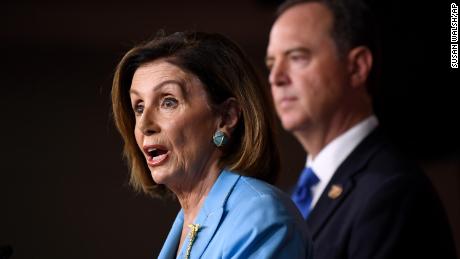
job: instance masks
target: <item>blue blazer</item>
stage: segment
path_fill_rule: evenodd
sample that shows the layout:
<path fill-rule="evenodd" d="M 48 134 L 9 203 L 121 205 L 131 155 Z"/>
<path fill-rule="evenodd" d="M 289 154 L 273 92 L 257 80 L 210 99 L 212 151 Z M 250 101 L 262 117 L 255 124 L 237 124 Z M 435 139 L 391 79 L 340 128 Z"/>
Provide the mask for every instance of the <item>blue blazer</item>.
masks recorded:
<path fill-rule="evenodd" d="M 303 219 L 290 198 L 274 187 L 259 180 L 243 176 L 224 170 L 217 179 L 209 193 L 194 223 L 201 225 L 190 250 L 190 258 L 287 258 L 291 259 L 298 258 L 311 258 L 311 243 Z M 178 214 L 158 258 L 165 259 L 175 258 L 183 225 L 184 216 L 182 209 Z M 187 247 L 191 241 L 188 234 L 177 258 L 185 258 Z"/>

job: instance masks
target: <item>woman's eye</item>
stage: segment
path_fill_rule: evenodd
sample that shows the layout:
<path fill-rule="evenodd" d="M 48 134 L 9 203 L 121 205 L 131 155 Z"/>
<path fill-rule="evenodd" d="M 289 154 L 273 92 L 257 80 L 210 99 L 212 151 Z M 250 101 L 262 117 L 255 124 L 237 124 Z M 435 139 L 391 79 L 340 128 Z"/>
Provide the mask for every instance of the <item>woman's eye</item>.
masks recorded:
<path fill-rule="evenodd" d="M 167 97 L 162 99 L 161 106 L 162 108 L 171 109 L 176 108 L 178 104 L 178 102 L 175 98 L 169 97 Z"/>
<path fill-rule="evenodd" d="M 144 106 L 140 104 L 136 104 L 138 105 L 135 105 L 133 109 L 135 114 L 138 115 L 142 114 L 144 109 Z"/>

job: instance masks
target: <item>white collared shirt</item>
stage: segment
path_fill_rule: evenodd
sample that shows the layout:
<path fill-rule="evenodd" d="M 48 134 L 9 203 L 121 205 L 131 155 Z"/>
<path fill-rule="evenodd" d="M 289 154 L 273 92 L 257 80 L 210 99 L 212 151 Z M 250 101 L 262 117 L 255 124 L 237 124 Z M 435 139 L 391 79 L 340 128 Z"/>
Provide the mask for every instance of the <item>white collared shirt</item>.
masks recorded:
<path fill-rule="evenodd" d="M 348 130 L 333 140 L 322 149 L 313 160 L 309 155 L 306 162 L 306 167 L 311 167 L 319 179 L 319 183 L 312 188 L 313 196 L 311 205 L 312 209 L 316 204 L 335 172 L 342 163 L 351 153 L 362 140 L 367 136 L 378 126 L 379 122 L 375 115 L 371 115 Z"/>

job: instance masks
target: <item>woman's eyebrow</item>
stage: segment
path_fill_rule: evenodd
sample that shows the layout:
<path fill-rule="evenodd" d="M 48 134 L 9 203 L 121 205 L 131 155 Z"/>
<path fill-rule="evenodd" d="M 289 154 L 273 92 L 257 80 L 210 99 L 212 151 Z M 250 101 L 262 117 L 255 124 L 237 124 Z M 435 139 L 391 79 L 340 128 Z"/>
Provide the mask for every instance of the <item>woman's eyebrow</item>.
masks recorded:
<path fill-rule="evenodd" d="M 154 86 L 153 91 L 158 91 L 165 87 L 166 86 L 172 84 L 179 86 L 180 89 L 182 94 L 185 96 L 185 82 L 182 80 L 165 80 L 167 81 L 163 81 L 158 84 Z M 129 93 L 140 96 L 139 95 L 138 91 L 137 91 L 134 89 L 130 88 Z"/>

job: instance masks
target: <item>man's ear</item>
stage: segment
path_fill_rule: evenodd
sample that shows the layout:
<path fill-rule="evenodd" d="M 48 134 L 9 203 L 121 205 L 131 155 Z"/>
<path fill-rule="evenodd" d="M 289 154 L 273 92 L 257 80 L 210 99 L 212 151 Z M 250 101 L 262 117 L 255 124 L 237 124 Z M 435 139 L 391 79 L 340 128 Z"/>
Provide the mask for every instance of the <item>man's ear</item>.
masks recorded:
<path fill-rule="evenodd" d="M 354 88 L 362 87 L 366 85 L 367 80 L 372 67 L 373 59 L 372 53 L 368 47 L 362 46 L 358 46 L 349 51 L 348 56 L 348 68 L 350 81 L 350 85 Z"/>
<path fill-rule="evenodd" d="M 219 125 L 219 129 L 229 135 L 232 133 L 238 122 L 241 113 L 241 109 L 239 104 L 236 99 L 237 98 L 231 97 L 230 97 L 220 105 L 219 111 L 221 119 Z"/>

